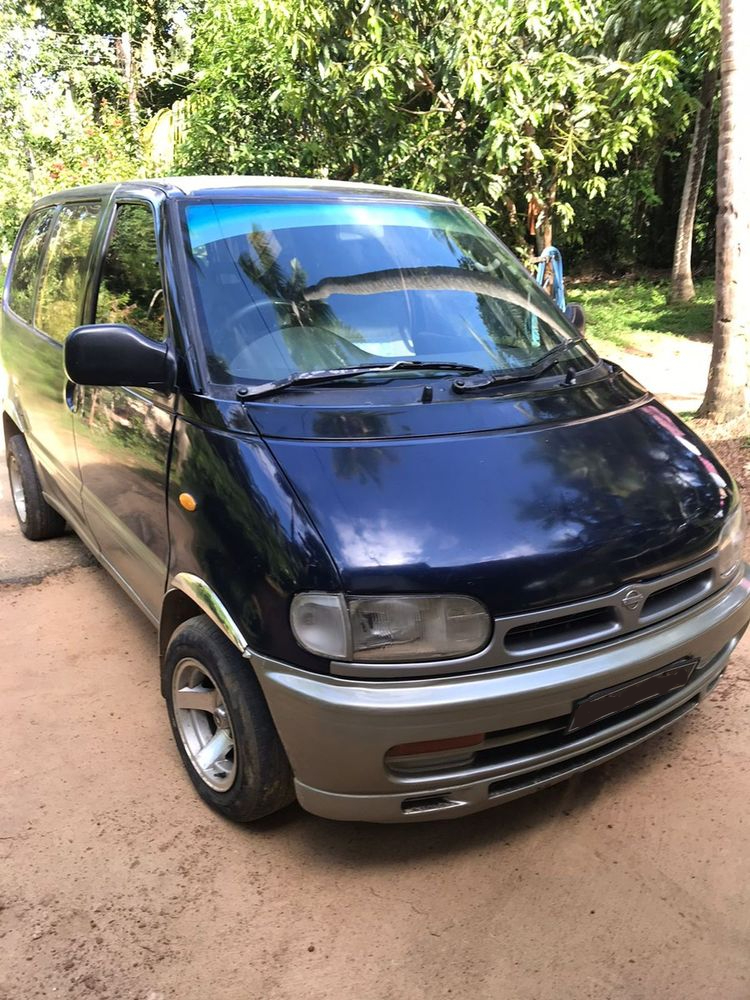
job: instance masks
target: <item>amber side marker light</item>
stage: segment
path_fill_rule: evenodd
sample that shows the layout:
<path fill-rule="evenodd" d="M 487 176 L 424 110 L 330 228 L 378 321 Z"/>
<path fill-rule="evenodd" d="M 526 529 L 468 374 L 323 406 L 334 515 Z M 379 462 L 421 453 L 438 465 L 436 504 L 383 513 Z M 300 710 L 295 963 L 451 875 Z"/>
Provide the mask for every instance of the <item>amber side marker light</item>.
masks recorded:
<path fill-rule="evenodd" d="M 485 739 L 485 733 L 460 737 L 401 744 L 393 747 L 387 752 L 386 757 L 396 757 L 439 752 L 449 750 L 466 748 L 480 745 Z"/>
<path fill-rule="evenodd" d="M 196 511 L 197 503 L 194 497 L 188 493 L 184 492 L 179 495 L 179 502 L 182 507 L 190 512 Z"/>

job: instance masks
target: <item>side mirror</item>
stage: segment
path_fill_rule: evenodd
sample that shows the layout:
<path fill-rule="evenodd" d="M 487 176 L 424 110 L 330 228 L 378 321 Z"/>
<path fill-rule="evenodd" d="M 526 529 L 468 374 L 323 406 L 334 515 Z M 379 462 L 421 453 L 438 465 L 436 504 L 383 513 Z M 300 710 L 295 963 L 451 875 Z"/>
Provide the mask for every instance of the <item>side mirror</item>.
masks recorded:
<path fill-rule="evenodd" d="M 571 323 L 582 335 L 585 334 L 586 324 L 585 315 L 582 306 L 575 304 L 567 304 L 565 310 L 565 316 Z"/>
<path fill-rule="evenodd" d="M 127 325 L 96 324 L 75 328 L 64 341 L 64 367 L 69 380 L 80 385 L 148 387 L 171 391 L 174 386 L 176 370 L 175 360 L 168 344 L 155 342 Z"/>

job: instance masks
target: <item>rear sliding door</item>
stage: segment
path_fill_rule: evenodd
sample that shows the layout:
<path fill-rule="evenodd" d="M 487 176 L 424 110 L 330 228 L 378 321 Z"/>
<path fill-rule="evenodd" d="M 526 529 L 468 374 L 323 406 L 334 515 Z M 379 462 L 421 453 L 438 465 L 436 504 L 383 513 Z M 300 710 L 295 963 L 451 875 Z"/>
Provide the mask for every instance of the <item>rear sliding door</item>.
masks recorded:
<path fill-rule="evenodd" d="M 34 456 L 44 492 L 50 500 L 77 528 L 81 528 L 81 486 L 73 433 L 74 387 L 67 381 L 63 366 L 63 342 L 68 333 L 80 323 L 88 262 L 101 208 L 99 201 L 81 201 L 43 209 L 31 215 L 26 223 L 13 259 L 4 322 L 3 350 L 6 366 L 12 377 L 9 393 L 23 422 L 28 444 Z"/>

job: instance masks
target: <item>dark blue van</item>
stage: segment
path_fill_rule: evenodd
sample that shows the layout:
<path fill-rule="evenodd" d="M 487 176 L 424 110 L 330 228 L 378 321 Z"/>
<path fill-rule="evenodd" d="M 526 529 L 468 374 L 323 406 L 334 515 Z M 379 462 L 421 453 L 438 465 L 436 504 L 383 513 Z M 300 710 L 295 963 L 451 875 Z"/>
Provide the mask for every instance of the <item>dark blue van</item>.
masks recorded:
<path fill-rule="evenodd" d="M 4 290 L 1 350 L 8 383 L 3 418 L 12 493 L 21 529 L 29 539 L 50 538 L 69 524 L 158 628 L 162 686 L 178 750 L 198 794 L 227 817 L 247 822 L 297 800 L 320 816 L 386 822 L 458 816 L 518 797 L 599 764 L 673 725 L 715 685 L 750 618 L 749 578 L 743 559 L 744 514 L 734 481 L 700 440 L 619 367 L 599 358 L 583 338 L 580 314 L 563 315 L 491 232 L 453 201 L 412 192 L 341 183 L 257 178 L 182 178 L 75 189 L 37 201 L 18 236 Z"/>

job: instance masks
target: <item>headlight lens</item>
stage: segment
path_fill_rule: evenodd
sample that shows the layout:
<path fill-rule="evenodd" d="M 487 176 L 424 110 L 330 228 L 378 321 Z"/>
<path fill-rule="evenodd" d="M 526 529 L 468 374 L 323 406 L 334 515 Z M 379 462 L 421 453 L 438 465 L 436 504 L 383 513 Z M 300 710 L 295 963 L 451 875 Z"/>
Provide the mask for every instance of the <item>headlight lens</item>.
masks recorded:
<path fill-rule="evenodd" d="M 730 516 L 721 533 L 718 552 L 718 572 L 722 580 L 729 580 L 736 572 L 742 560 L 743 556 L 746 520 L 743 506 L 741 502 Z"/>
<path fill-rule="evenodd" d="M 486 609 L 474 599 L 461 596 L 395 596 L 346 598 L 342 595 L 308 593 L 295 596 L 291 608 L 291 627 L 297 641 L 308 651 L 333 659 L 349 659 L 362 662 L 403 662 L 453 658 L 468 655 L 484 647 L 490 637 L 492 622 Z"/>

